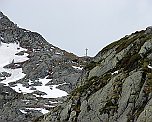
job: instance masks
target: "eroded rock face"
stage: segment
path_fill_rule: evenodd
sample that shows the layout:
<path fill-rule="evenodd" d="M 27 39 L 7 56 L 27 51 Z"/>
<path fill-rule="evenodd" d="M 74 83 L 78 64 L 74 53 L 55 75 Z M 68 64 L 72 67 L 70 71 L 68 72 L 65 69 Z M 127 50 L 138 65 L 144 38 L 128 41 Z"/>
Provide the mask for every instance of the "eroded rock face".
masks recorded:
<path fill-rule="evenodd" d="M 32 32 L 28 30 L 20 28 L 15 24 L 8 19 L 1 11 L 0 14 L 0 52 L 1 50 L 0 57 L 0 85 L 7 86 L 2 89 L 0 89 L 0 121 L 5 122 L 3 121 L 10 122 L 29 122 L 33 120 L 47 112 L 49 112 L 49 109 L 57 105 L 62 103 L 66 97 L 66 95 L 70 93 L 76 86 L 79 81 L 82 71 L 84 60 L 73 54 L 60 49 L 50 44 L 39 34 L 35 32 Z M 1 95 L 7 88 L 10 88 L 8 95 Z M 4 61 L 3 60 L 4 57 L 8 57 L 8 60 Z M 51 93 L 52 90 L 55 89 L 55 93 Z M 13 51 L 8 54 L 9 50 Z M 56 93 L 59 96 L 55 96 Z M 61 94 L 64 93 L 64 95 Z"/>
<path fill-rule="evenodd" d="M 150 122 L 152 120 L 152 116 L 151 111 L 152 113 L 152 100 L 151 98 L 149 102 L 145 107 L 145 108 L 140 115 L 137 120 L 137 122 L 144 122 L 142 121 Z"/>
<path fill-rule="evenodd" d="M 86 75 L 82 78 L 81 83 L 71 94 L 67 100 L 64 104 L 52 109 L 50 113 L 36 120 L 36 122 L 144 122 L 142 121 L 150 122 L 152 117 L 151 109 L 152 93 L 152 60 L 152 52 L 151 48 L 152 38 L 151 34 L 147 32 L 147 28 L 146 31 L 142 31 L 136 32 L 128 36 L 126 36 L 118 41 L 111 44 L 106 47 L 101 51 L 95 57 L 92 63 L 86 66 Z"/>
<path fill-rule="evenodd" d="M 150 27 L 147 27 L 145 33 L 148 34 L 152 34 L 152 26 L 148 26 Z"/>
<path fill-rule="evenodd" d="M 17 56 L 23 56 L 27 54 L 28 60 L 15 62 L 17 61 L 13 60 L 4 67 L 0 67 L 1 69 L 8 68 L 12 70 L 16 70 L 21 69 L 25 76 L 15 81 L 12 81 L 7 84 L 6 79 L 10 78 L 13 74 L 6 71 L 0 71 L 0 121 L 5 122 L 79 122 L 144 122 L 142 121 L 151 122 L 152 116 L 152 49 L 151 51 L 152 43 L 152 28 L 148 27 L 145 31 L 136 32 L 117 41 L 109 45 L 102 50 L 88 63 L 82 71 L 80 65 L 83 64 L 83 60 L 76 56 L 60 49 L 50 44 L 39 34 L 23 29 L 19 28 L 5 16 L 0 11 L 0 40 L 1 44 L 8 44 L 12 43 L 19 44 L 18 51 L 20 47 L 26 49 L 14 54 Z M 56 99 L 50 98 L 44 98 L 47 93 L 36 88 L 45 87 L 57 84 L 57 88 L 64 90 L 69 93 L 69 96 Z M 14 92 L 15 88 L 20 86 L 25 89 L 32 90 L 34 92 L 26 93 L 21 90 L 23 89 L 17 89 L 18 92 Z M 45 108 L 42 110 L 50 110 L 50 112 L 43 115 L 39 108 Z M 51 86 L 49 90 L 54 88 Z M 36 107 L 39 110 L 35 110 Z M 47 80 L 48 82 L 44 84 Z"/>
<path fill-rule="evenodd" d="M 25 115 L 19 111 L 19 107 L 18 109 L 15 104 L 17 104 L 23 96 L 21 95 L 23 94 L 19 94 L 7 86 L 2 86 L 4 85 L 0 84 L 0 115 L 1 113 L 0 117 L 0 121 L 3 122 L 17 122 L 24 121 L 22 122 L 30 121 L 30 118 L 29 117 L 25 117 Z"/>

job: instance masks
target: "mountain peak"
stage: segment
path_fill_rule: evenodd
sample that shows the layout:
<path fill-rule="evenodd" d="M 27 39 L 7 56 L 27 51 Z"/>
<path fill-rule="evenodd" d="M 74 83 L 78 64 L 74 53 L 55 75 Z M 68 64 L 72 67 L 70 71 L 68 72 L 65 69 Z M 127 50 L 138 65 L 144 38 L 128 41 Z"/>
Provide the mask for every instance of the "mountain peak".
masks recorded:
<path fill-rule="evenodd" d="M 0 121 L 7 122 L 18 122 L 22 121 L 27 122 L 31 121 L 38 122 L 108 122 L 144 122 L 142 121 L 150 122 L 152 119 L 152 61 L 152 27 L 150 26 L 143 30 L 125 36 L 119 40 L 110 44 L 101 50 L 94 58 L 86 57 L 79 57 L 75 55 L 50 44 L 38 33 L 23 29 L 18 27 L 0 12 L 1 19 L 0 20 L 0 41 L 1 43 L 0 50 L 0 115 L 1 113 Z"/>
<path fill-rule="evenodd" d="M 58 104 L 62 103 L 68 94 L 75 88 L 80 76 L 81 76 L 82 70 L 84 63 L 82 59 L 75 55 L 59 48 L 49 43 L 39 34 L 35 32 L 32 32 L 28 30 L 17 27 L 17 25 L 12 22 L 1 12 L 0 15 L 0 76 L 0 85 L 4 87 L 0 92 L 1 97 L 0 108 L 0 112 L 1 116 L 0 121 L 15 122 L 25 121 L 26 122 L 31 120 L 44 114 L 45 113 L 49 112 L 48 110 Z M 11 94 L 13 94 L 11 98 Z M 8 99 L 5 98 L 8 97 Z"/>
<path fill-rule="evenodd" d="M 84 68 L 86 72 L 81 79 L 81 81 L 75 90 L 71 94 L 65 103 L 60 106 L 55 108 L 51 110 L 51 112 L 43 117 L 41 117 L 35 122 L 47 122 L 48 117 L 51 122 L 57 122 L 58 120 L 62 122 L 107 122 L 136 122 L 151 121 L 152 113 L 151 115 L 152 95 L 151 97 L 152 89 L 152 82 L 151 84 L 152 76 L 152 44 L 152 40 L 151 27 L 147 27 L 146 30 L 136 31 L 136 32 L 126 36 L 117 41 L 112 43 L 101 50 L 94 58 L 91 62 L 87 64 Z M 145 118 L 151 118 L 146 120 Z M 56 113 L 56 115 L 53 114 Z"/>
<path fill-rule="evenodd" d="M 152 34 L 152 26 L 148 26 L 146 29 L 145 33 L 148 34 Z"/>

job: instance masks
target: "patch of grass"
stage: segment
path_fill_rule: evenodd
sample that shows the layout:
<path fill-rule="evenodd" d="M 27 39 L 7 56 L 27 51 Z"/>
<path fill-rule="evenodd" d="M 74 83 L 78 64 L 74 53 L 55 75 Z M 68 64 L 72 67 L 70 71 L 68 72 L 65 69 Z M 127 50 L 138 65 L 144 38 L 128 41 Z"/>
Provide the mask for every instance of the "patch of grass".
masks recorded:
<path fill-rule="evenodd" d="M 131 71 L 139 66 L 139 61 L 141 58 L 141 56 L 137 53 L 133 55 L 128 54 L 118 63 L 116 64 L 118 64 L 117 67 L 118 69 L 123 68 L 125 72 L 127 69 L 127 71 Z"/>
<path fill-rule="evenodd" d="M 116 47 L 116 51 L 117 53 L 128 47 L 129 45 L 138 39 L 142 41 L 143 42 L 144 42 L 152 38 L 152 35 L 148 35 L 144 33 L 146 32 L 142 30 L 143 31 L 136 31 L 136 32 L 131 34 L 130 36 L 126 36 L 117 41 L 114 42 L 110 44 L 101 50 L 101 52 L 104 52 L 109 50 L 115 47 Z"/>
<path fill-rule="evenodd" d="M 78 93 L 83 94 L 81 93 L 86 93 L 87 94 L 87 98 L 92 94 L 94 93 L 105 86 L 108 82 L 111 77 L 111 73 L 107 73 L 107 74 L 101 77 L 94 76 L 90 78 L 90 79 L 85 81 L 85 84 L 82 85 L 76 88 L 71 94 L 73 96 L 74 96 Z"/>
<path fill-rule="evenodd" d="M 136 32 L 131 34 L 130 36 L 126 36 L 117 41 L 114 42 L 110 44 L 101 50 L 101 53 L 108 51 L 108 50 L 113 48 L 116 47 L 117 47 L 116 50 L 117 53 L 120 52 L 120 51 L 128 46 L 133 42 L 138 39 L 146 38 L 145 39 L 145 41 L 147 37 L 150 38 L 147 36 L 145 35 L 143 30 L 138 32 L 137 30 Z"/>
<path fill-rule="evenodd" d="M 146 77 L 147 77 L 146 81 L 146 85 L 145 86 L 144 91 L 148 94 L 152 92 L 152 73 L 147 73 Z"/>
<path fill-rule="evenodd" d="M 82 93 L 92 86 L 93 84 L 94 83 L 98 81 L 99 79 L 99 77 L 95 76 L 93 76 L 93 77 L 86 81 L 86 83 L 84 85 L 80 86 L 74 90 L 77 90 L 73 92 L 77 93 L 76 92 Z"/>
<path fill-rule="evenodd" d="M 152 73 L 147 73 L 147 77 L 148 79 L 152 79 Z"/>
<path fill-rule="evenodd" d="M 141 67 L 145 73 L 152 73 L 152 69 L 148 68 L 149 60 L 150 59 L 144 58 L 146 59 L 142 59 L 140 62 Z"/>
<path fill-rule="evenodd" d="M 99 109 L 100 115 L 104 114 L 102 113 L 106 114 L 110 114 L 110 112 L 112 109 L 117 110 L 118 109 L 118 105 L 117 104 L 113 104 L 110 99 L 108 102 L 107 100 L 107 102 L 103 108 Z"/>
<path fill-rule="evenodd" d="M 148 87 L 152 87 L 152 79 L 148 79 L 146 82 L 148 86 Z"/>
<path fill-rule="evenodd" d="M 117 53 L 128 47 L 129 45 L 138 39 L 142 39 L 146 38 L 146 34 L 145 36 L 144 31 L 139 31 L 141 32 L 136 32 L 131 35 L 130 38 L 126 39 L 123 39 L 123 37 L 120 41 L 120 43 L 116 50 Z"/>
<path fill-rule="evenodd" d="M 87 63 L 85 67 L 83 68 L 86 70 L 90 70 L 94 68 L 95 66 L 96 68 L 97 63 L 93 61 L 90 61 L 92 62 Z"/>

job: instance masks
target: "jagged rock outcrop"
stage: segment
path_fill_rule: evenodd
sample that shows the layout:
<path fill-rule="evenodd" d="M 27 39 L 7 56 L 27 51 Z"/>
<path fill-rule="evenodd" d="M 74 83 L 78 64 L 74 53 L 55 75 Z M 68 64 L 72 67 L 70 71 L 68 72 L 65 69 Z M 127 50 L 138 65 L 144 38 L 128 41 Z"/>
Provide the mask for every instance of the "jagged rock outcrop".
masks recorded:
<path fill-rule="evenodd" d="M 66 97 L 65 95 L 73 90 L 78 82 L 82 72 L 82 68 L 84 64 L 84 59 L 77 56 L 73 54 L 60 49 L 50 44 L 39 34 L 35 32 L 32 32 L 28 30 L 20 28 L 15 24 L 9 20 L 7 16 L 0 12 L 0 58 L 0 62 L 2 62 L 6 65 L 0 64 L 0 86 L 4 88 L 0 92 L 5 92 L 6 88 L 10 88 L 10 89 L 5 96 L 0 94 L 0 100 L 1 98 L 0 105 L 1 105 L 0 112 L 0 121 L 15 122 L 29 122 L 42 115 L 43 111 L 45 112 L 56 105 L 62 103 Z M 62 93 L 64 93 L 64 97 L 59 97 L 63 95 L 60 94 L 61 90 L 66 91 Z M 56 91 L 53 93 L 51 93 L 51 89 Z M 3 58 L 9 59 L 4 62 Z M 7 99 L 11 95 L 11 99 L 7 100 Z M 48 96 L 48 95 L 52 96 L 50 95 L 52 94 L 53 98 Z M 53 95 L 56 94 L 54 93 L 58 94 L 58 96 Z"/>
<path fill-rule="evenodd" d="M 126 36 L 118 41 L 114 42 L 101 50 L 94 58 L 91 62 L 86 65 L 84 69 L 86 73 L 82 75 L 81 82 L 77 88 L 71 93 L 65 102 L 57 107 L 53 108 L 49 113 L 37 119 L 35 122 L 152 122 L 152 106 L 151 108 L 152 101 L 152 39 L 151 26 L 145 30 L 139 31 Z"/>

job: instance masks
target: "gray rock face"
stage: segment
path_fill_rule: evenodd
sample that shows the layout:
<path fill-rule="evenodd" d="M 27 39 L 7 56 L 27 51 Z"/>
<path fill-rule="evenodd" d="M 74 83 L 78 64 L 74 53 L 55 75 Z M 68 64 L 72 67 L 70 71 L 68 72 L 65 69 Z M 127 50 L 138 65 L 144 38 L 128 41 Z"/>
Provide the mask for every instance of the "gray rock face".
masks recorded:
<path fill-rule="evenodd" d="M 148 26 L 150 27 L 147 27 L 145 33 L 148 34 L 152 34 L 152 26 Z"/>
<path fill-rule="evenodd" d="M 25 75 L 24 77 L 16 81 L 11 82 L 6 85 L 5 80 L 13 75 L 5 71 L 0 71 L 0 121 L 5 122 L 59 122 L 144 122 L 151 122 L 152 116 L 152 62 L 152 45 L 151 38 L 152 28 L 148 27 L 145 31 L 136 32 L 117 41 L 109 45 L 99 52 L 93 59 L 93 64 L 87 65 L 87 69 L 80 70 L 81 65 L 84 63 L 82 59 L 72 54 L 58 48 L 50 44 L 39 34 L 19 28 L 5 16 L 0 11 L 0 34 L 1 44 L 5 43 L 18 43 L 20 47 L 27 49 L 14 55 L 21 56 L 28 54 L 28 60 L 19 62 L 12 61 L 11 63 L 1 68 L 14 70 L 21 69 Z M 36 88 L 47 86 L 49 86 L 49 90 L 53 89 L 52 85 L 58 85 L 55 87 L 68 92 L 70 96 L 59 98 L 44 98 L 47 93 Z M 19 86 L 19 85 L 27 89 L 33 90 L 33 92 L 27 93 L 23 92 L 20 88 L 16 93 L 12 88 Z M 44 111 L 49 110 L 51 111 L 46 114 L 42 115 L 42 107 Z M 49 81 L 44 84 L 47 80 Z"/>
<path fill-rule="evenodd" d="M 151 115 L 152 111 L 152 99 L 150 99 L 148 104 L 146 105 L 144 110 L 142 112 L 137 120 L 137 122 L 143 122 L 143 121 L 147 122 L 151 122 L 152 118 L 152 113 Z"/>
<path fill-rule="evenodd" d="M 58 93 L 61 89 L 69 94 L 76 86 L 78 82 L 81 75 L 82 70 L 77 69 L 74 67 L 82 67 L 83 61 L 82 59 L 73 54 L 60 49 L 47 42 L 40 34 L 27 30 L 17 27 L 17 25 L 12 22 L 1 12 L 0 13 L 0 49 L 1 45 L 8 44 L 8 50 L 9 48 L 9 44 L 18 44 L 17 52 L 14 56 L 22 57 L 27 55 L 28 59 L 29 60 L 21 61 L 20 60 L 16 62 L 14 59 L 8 64 L 3 67 L 0 67 L 0 69 L 4 69 L 4 71 L 0 71 L 0 85 L 8 86 L 1 89 L 2 95 L 0 92 L 0 121 L 5 122 L 3 121 L 10 122 L 22 122 L 20 121 L 27 122 L 34 121 L 38 117 L 43 115 L 42 113 L 63 102 L 66 96 L 57 98 L 58 97 L 52 98 L 48 97 L 45 88 L 47 87 L 50 91 L 56 88 L 52 86 L 55 85 Z M 18 73 L 15 74 L 14 79 L 11 79 L 14 74 L 8 72 L 8 70 L 13 71 L 17 71 L 21 68 L 21 72 L 25 74 L 25 76 L 16 80 L 15 78 L 20 74 Z M 10 87 L 11 87 L 8 93 L 10 95 L 5 95 L 5 90 Z M 9 83 L 3 82 L 10 78 Z M 24 50 L 18 51 L 20 48 L 24 48 Z M 14 88 L 17 92 L 13 91 Z M 46 80 L 48 81 L 46 84 Z M 3 94 L 4 91 L 4 96 Z"/>
<path fill-rule="evenodd" d="M 0 116 L 0 121 L 3 122 L 19 122 L 21 121 L 26 122 L 30 122 L 30 116 L 26 116 L 22 113 L 19 110 L 18 106 L 14 105 L 18 102 L 23 98 L 22 94 L 19 94 L 7 86 L 4 86 L 0 84 L 0 110 L 1 115 Z"/>
<path fill-rule="evenodd" d="M 98 53 L 93 60 L 95 64 L 87 66 L 87 70 L 81 79 L 81 83 L 77 87 L 71 94 L 67 100 L 59 107 L 50 111 L 50 113 L 38 119 L 36 122 L 98 122 L 151 122 L 152 118 L 151 108 L 152 98 L 152 73 L 151 75 L 152 67 L 152 60 L 151 39 L 152 37 L 150 33 L 147 33 L 148 28 L 146 31 L 142 31 L 136 32 L 128 36 L 126 36 L 118 41 L 111 44 Z M 53 114 L 56 113 L 56 115 Z"/>
<path fill-rule="evenodd" d="M 100 66 L 97 66 L 94 68 L 89 72 L 89 77 L 87 78 L 90 78 L 94 76 L 99 76 L 97 77 L 101 76 L 112 69 L 116 67 L 117 63 L 121 60 L 122 60 L 122 59 L 131 48 L 132 46 L 132 44 L 131 44 L 126 48 L 124 49 L 120 52 L 116 54 L 116 50 L 115 52 L 113 48 L 113 52 L 110 53 L 108 50 L 108 55 L 105 56 L 101 59 L 103 59 L 101 63 L 100 62 Z M 96 58 L 95 59 L 96 61 Z"/>
<path fill-rule="evenodd" d="M 148 40 L 150 41 L 145 42 L 143 46 L 141 48 L 139 52 L 139 53 L 142 57 L 144 55 L 151 50 L 152 46 L 152 40 Z"/>

